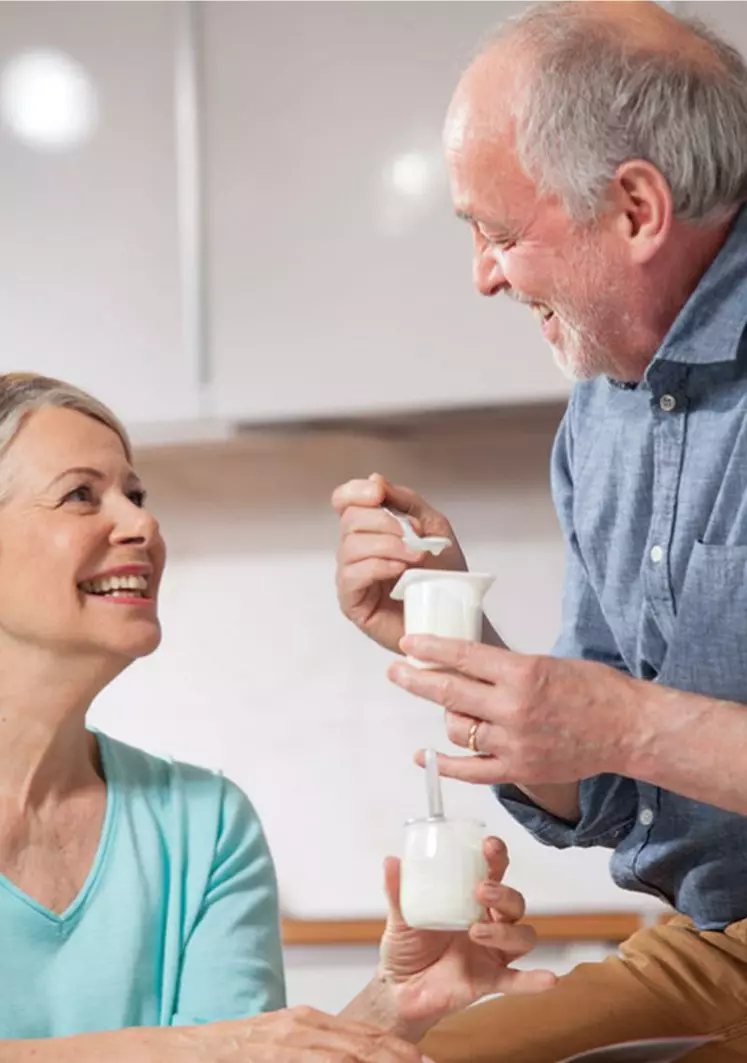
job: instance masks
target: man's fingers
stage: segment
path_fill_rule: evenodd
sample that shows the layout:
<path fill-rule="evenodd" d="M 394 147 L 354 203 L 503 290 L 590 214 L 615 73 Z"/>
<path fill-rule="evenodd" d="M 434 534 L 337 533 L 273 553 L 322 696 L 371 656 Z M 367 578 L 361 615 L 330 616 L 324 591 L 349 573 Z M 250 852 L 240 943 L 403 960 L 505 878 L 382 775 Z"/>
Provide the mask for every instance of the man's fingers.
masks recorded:
<path fill-rule="evenodd" d="M 488 785 L 511 781 L 507 776 L 507 771 L 501 759 L 493 756 L 448 756 L 444 754 L 438 754 L 438 762 L 439 772 L 441 776 L 475 784 Z M 425 767 L 425 750 L 420 750 L 415 755 L 415 761 L 420 767 Z"/>
<path fill-rule="evenodd" d="M 365 532 L 348 535 L 343 538 L 338 549 L 338 562 L 343 566 L 373 557 L 391 560 L 399 560 L 412 564 L 422 561 L 424 554 L 419 551 L 414 551 L 405 546 L 402 538 L 398 535 L 374 532 Z"/>
<path fill-rule="evenodd" d="M 440 705 L 449 711 L 481 720 L 493 722 L 495 715 L 495 705 L 491 703 L 491 696 L 494 692 L 494 688 L 478 680 L 461 675 L 430 669 L 419 669 L 403 662 L 397 662 L 389 667 L 387 674 L 391 681 L 411 693 Z M 401 649 L 409 645 L 409 637 L 400 641 Z M 421 660 L 429 661 L 434 660 L 426 654 L 420 656 Z"/>
<path fill-rule="evenodd" d="M 431 517 L 441 517 L 425 501 L 422 497 L 408 487 L 385 481 L 386 498 L 385 505 L 407 515 L 417 531 L 421 533 Z"/>
<path fill-rule="evenodd" d="M 468 749 L 472 752 L 487 752 L 487 742 L 490 726 L 486 721 L 477 719 L 474 715 L 466 715 L 448 710 L 445 713 L 445 723 L 446 733 L 451 743 L 464 749 Z"/>
<path fill-rule="evenodd" d="M 387 481 L 381 477 L 380 481 L 386 492 L 384 505 L 407 515 L 416 532 L 422 535 L 442 535 L 453 539 L 453 532 L 447 520 L 440 512 L 436 510 L 421 496 L 408 487 Z"/>
<path fill-rule="evenodd" d="M 338 515 L 342 515 L 350 506 L 374 507 L 383 504 L 386 494 L 386 482 L 379 478 L 372 477 L 367 479 L 352 479 L 336 488 L 331 497 L 331 503 Z"/>
<path fill-rule="evenodd" d="M 409 488 L 391 483 L 379 473 L 372 473 L 367 479 L 352 479 L 337 487 L 332 493 L 331 503 L 338 515 L 342 517 L 352 508 L 358 507 L 370 510 L 376 507 L 385 506 L 398 510 L 408 515 L 411 519 L 416 531 L 423 532 L 423 517 L 431 523 L 446 524 L 445 519 L 435 511 L 417 494 Z"/>
<path fill-rule="evenodd" d="M 496 682 L 501 676 L 502 671 L 522 656 L 512 651 L 489 645 L 457 639 L 448 639 L 426 634 L 404 635 L 401 647 L 404 653 L 419 659 L 432 661 L 464 675 L 490 683 Z"/>
<path fill-rule="evenodd" d="M 338 574 L 337 581 L 340 594 L 346 599 L 353 598 L 361 592 L 369 590 L 373 585 L 397 580 L 409 566 L 405 562 L 378 558 L 369 559 L 345 566 Z"/>
<path fill-rule="evenodd" d="M 341 516 L 340 523 L 340 530 L 343 537 L 359 533 L 373 532 L 393 534 L 402 537 L 402 528 L 392 515 L 379 506 L 363 506 L 355 505 L 347 507 Z"/>

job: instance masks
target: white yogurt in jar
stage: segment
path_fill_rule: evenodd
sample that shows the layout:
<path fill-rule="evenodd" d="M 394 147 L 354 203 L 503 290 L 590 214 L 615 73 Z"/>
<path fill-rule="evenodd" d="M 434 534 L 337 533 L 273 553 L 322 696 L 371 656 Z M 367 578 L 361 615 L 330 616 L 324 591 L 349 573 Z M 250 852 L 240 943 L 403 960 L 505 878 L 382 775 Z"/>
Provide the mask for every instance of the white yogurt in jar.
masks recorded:
<path fill-rule="evenodd" d="M 400 904 L 405 921 L 412 927 L 442 930 L 464 930 L 483 917 L 484 911 L 474 895 L 478 884 L 487 877 L 487 864 L 483 852 L 484 824 L 470 820 L 453 820 L 442 817 L 410 820 L 405 825 L 405 839 L 401 870 Z"/>

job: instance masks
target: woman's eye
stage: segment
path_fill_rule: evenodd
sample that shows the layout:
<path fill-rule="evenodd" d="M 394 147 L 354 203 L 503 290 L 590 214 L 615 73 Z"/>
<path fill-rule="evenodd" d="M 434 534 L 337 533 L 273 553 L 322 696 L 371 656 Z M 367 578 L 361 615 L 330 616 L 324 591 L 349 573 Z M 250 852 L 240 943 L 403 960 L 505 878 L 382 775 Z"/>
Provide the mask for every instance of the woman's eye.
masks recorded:
<path fill-rule="evenodd" d="M 144 507 L 147 495 L 144 489 L 135 489 L 128 492 L 128 496 L 127 496 L 132 503 L 139 508 L 143 508 Z"/>
<path fill-rule="evenodd" d="M 62 501 L 64 502 L 77 502 L 92 503 L 94 499 L 93 491 L 89 485 L 80 485 L 73 490 L 66 494 Z"/>

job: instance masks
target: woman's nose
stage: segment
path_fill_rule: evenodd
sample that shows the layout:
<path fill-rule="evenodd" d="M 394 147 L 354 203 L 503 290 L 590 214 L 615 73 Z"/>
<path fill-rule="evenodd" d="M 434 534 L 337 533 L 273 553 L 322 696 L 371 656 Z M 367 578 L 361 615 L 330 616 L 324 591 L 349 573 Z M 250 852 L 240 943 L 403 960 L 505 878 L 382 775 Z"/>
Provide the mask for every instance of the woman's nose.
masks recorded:
<path fill-rule="evenodd" d="M 155 517 L 146 509 L 138 506 L 127 499 L 126 509 L 120 510 L 112 535 L 114 541 L 120 543 L 137 543 L 147 546 L 156 541 L 160 534 L 159 524 Z"/>

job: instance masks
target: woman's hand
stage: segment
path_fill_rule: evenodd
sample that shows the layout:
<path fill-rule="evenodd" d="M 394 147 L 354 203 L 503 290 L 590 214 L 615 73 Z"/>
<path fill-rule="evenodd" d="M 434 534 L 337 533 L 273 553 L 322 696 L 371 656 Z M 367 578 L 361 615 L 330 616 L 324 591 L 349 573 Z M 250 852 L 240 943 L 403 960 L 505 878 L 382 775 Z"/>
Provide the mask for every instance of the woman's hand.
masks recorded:
<path fill-rule="evenodd" d="M 293 1007 L 243 1020 L 210 1022 L 196 1026 L 127 1029 L 59 1038 L 21 1041 L 0 1041 L 0 1063 L 122 1063 L 277 1063 L 421 1063 L 421 1054 L 413 1045 L 374 1025 L 338 1018 L 307 1007 Z"/>
<path fill-rule="evenodd" d="M 496 993 L 540 992 L 554 985 L 557 977 L 547 970 L 522 971 L 511 969 L 510 964 L 533 949 L 537 937 L 531 927 L 517 924 L 524 914 L 524 901 L 521 893 L 501 883 L 509 863 L 505 844 L 492 836 L 484 841 L 484 851 L 488 865 L 488 878 L 477 887 L 476 896 L 486 909 L 485 920 L 472 925 L 468 932 L 449 932 L 412 929 L 405 923 L 399 903 L 400 885 L 400 861 L 389 857 L 385 864 L 385 882 L 390 912 L 381 946 L 379 975 L 395 994 L 398 1016 L 403 1025 L 423 1023 L 431 1025 L 449 1013 L 463 1009 L 485 995 Z"/>
<path fill-rule="evenodd" d="M 386 1032 L 366 1023 L 346 1021 L 309 1007 L 301 1006 L 261 1015 L 248 1021 L 221 1025 L 235 1028 L 234 1041 L 220 1035 L 213 1039 L 208 1029 L 202 1034 L 203 1044 L 215 1049 L 215 1054 L 195 1053 L 194 1060 L 214 1060 L 218 1063 L 332 1063 L 421 1063 L 421 1055 L 413 1046 Z M 192 1056 L 185 1056 L 184 1063 L 192 1063 Z"/>

